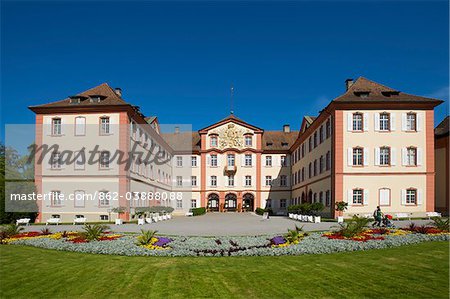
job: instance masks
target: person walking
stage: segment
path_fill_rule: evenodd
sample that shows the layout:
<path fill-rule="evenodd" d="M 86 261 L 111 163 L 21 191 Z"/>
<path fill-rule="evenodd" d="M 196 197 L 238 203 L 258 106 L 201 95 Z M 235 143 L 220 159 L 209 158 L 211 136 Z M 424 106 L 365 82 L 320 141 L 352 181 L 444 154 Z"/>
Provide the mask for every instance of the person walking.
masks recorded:
<path fill-rule="evenodd" d="M 381 226 L 382 218 L 382 212 L 380 208 L 380 206 L 377 206 L 376 210 L 374 211 L 373 216 L 375 220 L 373 224 L 372 225 L 372 226 L 376 226 L 380 227 Z"/>

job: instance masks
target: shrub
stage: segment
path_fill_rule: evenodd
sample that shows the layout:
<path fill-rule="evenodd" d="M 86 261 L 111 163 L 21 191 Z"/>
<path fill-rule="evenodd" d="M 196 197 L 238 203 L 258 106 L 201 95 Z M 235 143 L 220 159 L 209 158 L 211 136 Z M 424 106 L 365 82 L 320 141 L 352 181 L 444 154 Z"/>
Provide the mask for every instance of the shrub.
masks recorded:
<path fill-rule="evenodd" d="M 24 230 L 24 228 L 19 226 L 15 224 L 10 224 L 5 226 L 4 226 L 1 231 L 4 236 L 9 237 L 16 235 L 20 233 Z"/>
<path fill-rule="evenodd" d="M 434 217 L 433 219 L 432 217 L 433 222 L 432 225 L 438 229 L 442 231 L 447 232 L 449 231 L 449 218 L 445 219 L 447 220 L 443 220 L 443 219 L 438 217 Z"/>
<path fill-rule="evenodd" d="M 337 232 L 338 234 L 347 238 L 351 238 L 361 233 L 365 230 L 365 228 L 371 220 L 364 217 L 353 216 L 353 218 L 348 221 L 348 222 L 340 224 L 340 228 Z"/>
<path fill-rule="evenodd" d="M 291 213 L 298 213 L 300 209 L 300 205 L 292 205 L 288 207 L 288 212 Z"/>
<path fill-rule="evenodd" d="M 109 227 L 105 225 L 100 224 L 96 224 L 90 225 L 91 224 L 86 224 L 83 228 L 83 232 L 81 234 L 85 239 L 90 241 L 95 240 L 99 240 L 100 238 L 105 232 Z"/>
<path fill-rule="evenodd" d="M 316 215 L 323 210 L 324 210 L 325 206 L 324 207 L 323 203 L 319 202 L 314 202 L 316 203 L 311 204 L 310 209 L 313 214 Z"/>
<path fill-rule="evenodd" d="M 202 215 L 206 213 L 206 209 L 205 207 L 202 207 L 198 208 L 192 208 L 191 210 L 193 214 L 193 216 L 197 216 Z"/>
<path fill-rule="evenodd" d="M 268 212 L 271 217 L 273 214 L 273 210 L 270 208 L 263 209 L 261 208 L 256 208 L 255 213 L 258 215 L 262 215 L 266 212 Z"/>
<path fill-rule="evenodd" d="M 255 213 L 258 215 L 263 215 L 263 214 L 265 211 L 265 209 L 260 208 L 256 208 Z"/>
<path fill-rule="evenodd" d="M 344 212 L 347 208 L 348 207 L 348 203 L 346 202 L 340 201 L 335 203 L 335 210 L 338 211 Z"/>
<path fill-rule="evenodd" d="M 155 231 L 151 230 L 145 230 L 141 229 L 141 233 L 137 238 L 137 245 L 149 245 L 157 232 L 155 229 Z"/>
<path fill-rule="evenodd" d="M 301 214 L 308 215 L 310 214 L 312 205 L 309 203 L 303 203 L 299 205 L 299 211 Z"/>

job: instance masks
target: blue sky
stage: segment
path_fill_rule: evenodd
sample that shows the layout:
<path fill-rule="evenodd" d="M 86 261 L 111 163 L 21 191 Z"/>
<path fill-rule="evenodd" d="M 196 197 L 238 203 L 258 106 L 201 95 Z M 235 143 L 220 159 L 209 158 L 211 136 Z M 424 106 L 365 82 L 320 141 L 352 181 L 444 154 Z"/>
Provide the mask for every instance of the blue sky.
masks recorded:
<path fill-rule="evenodd" d="M 229 115 L 230 83 L 235 85 L 235 115 L 267 130 L 278 130 L 287 122 L 298 131 L 303 115 L 316 115 L 329 101 L 343 92 L 345 79 L 362 76 L 409 93 L 438 97 L 448 101 L 436 109 L 436 123 L 448 113 L 449 59 L 448 3 L 444 1 L 412 2 L 402 1 L 262 2 L 28 2 L 1 2 L 1 59 L 2 139 L 4 123 L 34 123 L 34 114 L 25 107 L 64 98 L 104 82 L 121 87 L 126 100 L 141 107 L 145 115 L 157 115 L 163 124 L 185 123 L 199 129 Z"/>

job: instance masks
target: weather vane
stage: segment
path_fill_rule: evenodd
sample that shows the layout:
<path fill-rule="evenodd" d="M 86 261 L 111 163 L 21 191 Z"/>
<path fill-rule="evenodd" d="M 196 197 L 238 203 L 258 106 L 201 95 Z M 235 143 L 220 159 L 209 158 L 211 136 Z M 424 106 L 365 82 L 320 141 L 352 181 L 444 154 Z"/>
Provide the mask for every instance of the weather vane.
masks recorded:
<path fill-rule="evenodd" d="M 233 107 L 233 100 L 234 88 L 233 83 L 231 83 L 230 92 L 230 114 L 234 114 Z"/>

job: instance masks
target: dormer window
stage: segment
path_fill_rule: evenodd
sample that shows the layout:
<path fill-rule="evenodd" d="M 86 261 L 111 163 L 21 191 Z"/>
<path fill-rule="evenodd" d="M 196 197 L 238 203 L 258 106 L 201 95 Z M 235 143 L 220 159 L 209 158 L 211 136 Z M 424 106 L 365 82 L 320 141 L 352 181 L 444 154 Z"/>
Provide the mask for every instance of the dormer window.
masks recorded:
<path fill-rule="evenodd" d="M 101 97 L 99 96 L 91 96 L 90 99 L 91 103 L 99 103 L 101 101 Z"/>
<path fill-rule="evenodd" d="M 266 146 L 271 146 L 274 144 L 271 142 L 266 142 Z"/>
<path fill-rule="evenodd" d="M 354 92 L 355 95 L 361 98 L 366 98 L 368 97 L 370 92 L 364 91 L 360 91 L 358 92 Z"/>
<path fill-rule="evenodd" d="M 288 143 L 286 142 L 281 142 L 282 147 L 287 147 L 288 145 Z"/>
<path fill-rule="evenodd" d="M 70 99 L 70 104 L 79 104 L 81 100 L 80 99 L 79 97 L 73 97 L 71 98 Z"/>

